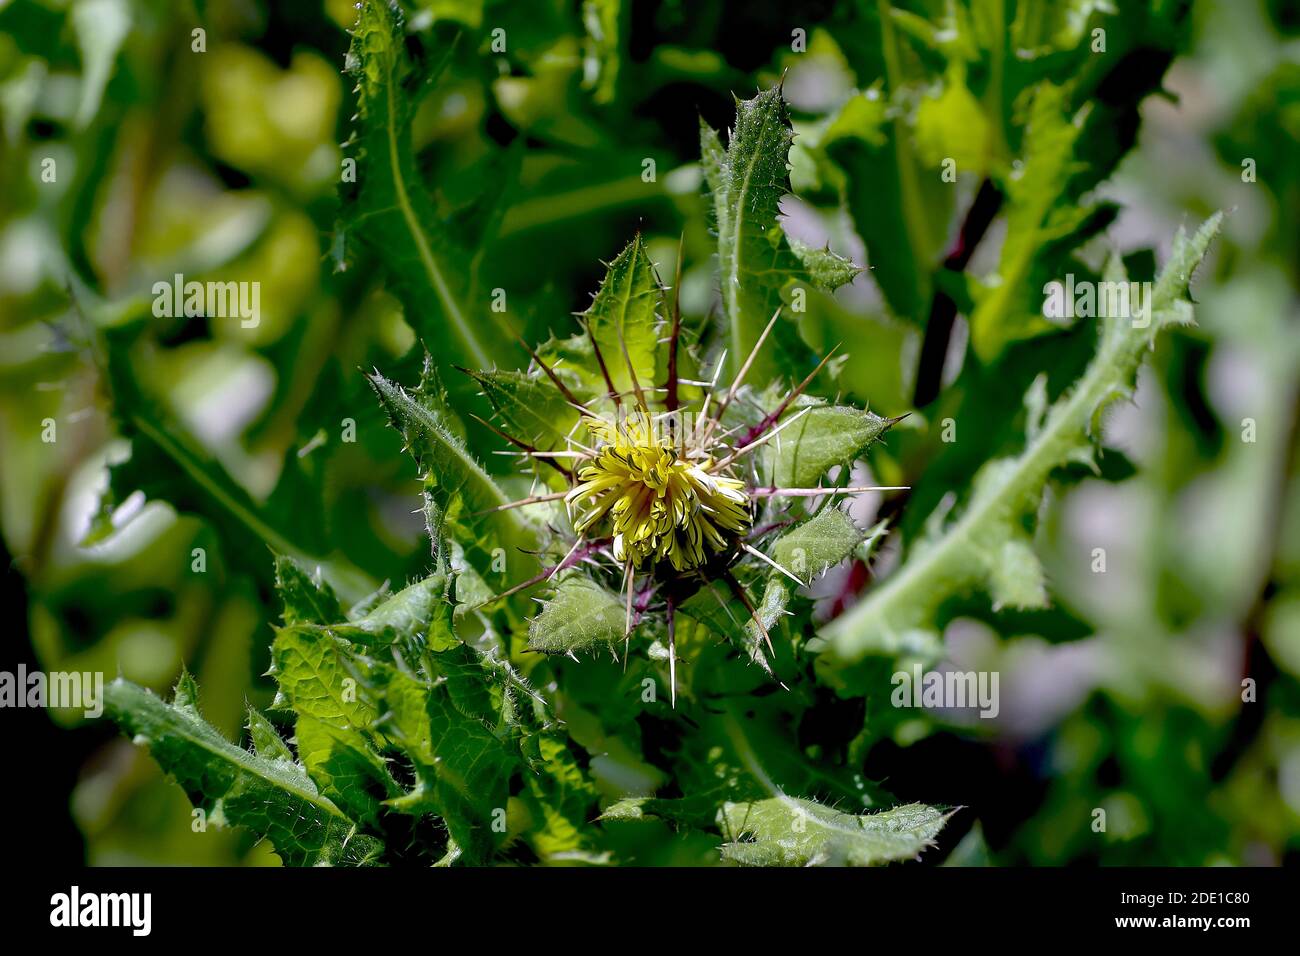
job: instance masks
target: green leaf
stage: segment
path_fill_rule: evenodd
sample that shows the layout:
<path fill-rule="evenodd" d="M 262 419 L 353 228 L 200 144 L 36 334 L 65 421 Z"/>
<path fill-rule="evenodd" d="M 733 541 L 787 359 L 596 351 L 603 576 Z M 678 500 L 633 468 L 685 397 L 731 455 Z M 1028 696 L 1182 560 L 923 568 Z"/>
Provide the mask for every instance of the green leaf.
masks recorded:
<path fill-rule="evenodd" d="M 768 638 L 776 639 L 772 636 L 786 611 L 790 598 L 790 587 L 783 575 L 774 573 L 768 576 L 762 596 L 755 606 L 756 614 L 746 618 L 744 624 L 745 638 L 743 644 L 748 655 L 753 662 L 758 664 L 775 680 L 773 662 L 768 659 Z"/>
<path fill-rule="evenodd" d="M 351 622 L 353 627 L 372 634 L 390 635 L 393 639 L 424 639 L 436 622 L 450 610 L 451 599 L 449 574 L 439 571 L 408 586 L 396 594 L 385 599 Z"/>
<path fill-rule="evenodd" d="M 340 806 L 352 818 L 371 827 L 377 825 L 383 799 L 398 796 L 399 790 L 382 759 L 359 734 L 308 716 L 299 716 L 295 725 L 295 740 L 302 763 L 322 794 Z"/>
<path fill-rule="evenodd" d="M 669 799 L 649 797 L 632 797 L 619 800 L 607 807 L 598 818 L 603 822 L 617 822 L 661 819 L 686 826 L 701 827 L 711 827 L 715 824 L 718 804 L 709 794 L 696 794 L 689 798 Z"/>
<path fill-rule="evenodd" d="M 415 814 L 432 813 L 442 818 L 467 862 L 482 862 L 490 856 L 496 845 L 493 824 L 506 807 L 510 792 L 510 778 L 521 763 L 519 755 L 488 722 L 489 715 L 466 703 L 474 699 L 463 692 L 454 697 L 446 681 L 427 682 L 400 665 L 369 661 L 363 663 L 367 691 L 383 714 L 377 726 L 409 758 L 415 771 L 415 786 L 408 792 L 389 801 L 389 805 L 401 812 Z"/>
<path fill-rule="evenodd" d="M 248 728 L 255 755 L 272 761 L 282 760 L 292 764 L 296 761 L 292 752 L 280 736 L 276 729 L 266 717 L 250 705 L 248 709 Z"/>
<path fill-rule="evenodd" d="M 621 799 L 608 807 L 600 814 L 599 819 L 603 821 L 643 820 L 657 815 L 652 810 L 654 799 L 646 797 L 634 797 Z"/>
<path fill-rule="evenodd" d="M 772 483 L 778 487 L 816 487 L 832 467 L 849 465 L 859 457 L 871 443 L 880 438 L 896 421 L 850 406 L 833 406 L 804 397 L 794 403 L 784 417 L 786 421 L 807 408 L 801 418 L 784 429 L 777 438 L 768 443 L 769 471 Z"/>
<path fill-rule="evenodd" d="M 883 534 L 883 526 L 879 525 L 864 534 L 844 511 L 834 507 L 827 507 L 814 516 L 787 531 L 774 541 L 767 552 L 781 566 L 806 582 L 852 555 L 859 545 L 873 536 Z"/>
<path fill-rule="evenodd" d="M 617 91 L 620 62 L 620 30 L 624 9 L 623 0 L 583 0 L 582 13 L 585 35 L 583 69 L 583 85 L 593 90 L 592 98 L 596 103 L 605 104 L 612 102 Z"/>
<path fill-rule="evenodd" d="M 617 595 L 587 577 L 571 575 L 560 582 L 553 597 L 544 603 L 542 611 L 531 620 L 529 630 L 529 648 L 547 653 L 573 653 L 604 645 L 610 645 L 625 638 L 626 608 Z"/>
<path fill-rule="evenodd" d="M 440 610 L 445 620 L 450 616 L 447 576 L 440 572 L 402 590 L 348 625 L 300 624 L 278 630 L 272 649 L 272 673 L 279 684 L 275 707 L 292 710 L 296 716 L 295 735 L 302 763 L 321 791 L 355 819 L 374 825 L 378 820 L 381 801 L 401 793 L 378 752 L 387 742 L 371 728 L 379 711 L 357 682 L 358 652 L 373 648 L 385 652 L 398 643 L 417 652 L 441 629 L 434 626 Z"/>
<path fill-rule="evenodd" d="M 743 648 L 751 661 L 759 666 L 771 677 L 776 678 L 763 629 L 776 642 L 776 629 L 786 615 L 791 593 L 787 577 L 774 571 L 764 576 L 742 566 L 738 570 L 738 579 L 749 595 L 764 629 L 759 628 L 754 615 L 719 582 L 713 581 L 707 583 L 676 608 L 680 613 L 703 626 L 713 640 L 724 637 Z M 760 584 L 764 588 L 760 595 L 754 590 Z"/>
<path fill-rule="evenodd" d="M 945 867 L 975 867 L 984 868 L 997 865 L 993 859 L 984 837 L 981 824 L 977 821 L 941 865 Z"/>
<path fill-rule="evenodd" d="M 700 123 L 701 165 L 708 191 L 716 203 L 716 198 L 724 190 L 724 178 L 727 159 L 727 152 L 716 130 L 707 124 L 701 116 Z"/>
<path fill-rule="evenodd" d="M 998 559 L 993 562 L 989 570 L 989 588 L 995 611 L 1007 607 L 1018 609 L 1045 608 L 1049 605 L 1044 572 L 1031 543 L 1023 538 L 1013 537 L 1003 543 Z"/>
<path fill-rule="evenodd" d="M 481 27 L 486 0 L 420 0 L 418 7 L 422 10 L 431 12 L 436 20 L 455 20 L 471 28 L 476 29 Z"/>
<path fill-rule="evenodd" d="M 473 286 L 469 252 L 463 248 L 420 179 L 410 127 L 421 100 L 433 84 L 408 57 L 401 7 L 383 0 L 362 0 L 347 60 L 348 70 L 356 81 L 357 125 L 349 152 L 356 161 L 356 196 L 343 200 L 346 219 L 373 250 L 405 308 L 406 317 L 421 338 L 442 358 L 481 368 L 491 367 L 504 337 L 495 330 L 487 301 Z"/>
<path fill-rule="evenodd" d="M 272 648 L 271 674 L 275 677 L 279 689 L 273 706 L 277 709 L 290 709 L 299 716 L 312 717 L 339 728 L 359 733 L 370 726 L 376 715 L 375 707 L 357 692 L 356 680 L 350 675 L 344 659 L 350 645 L 326 628 L 306 626 L 282 628 L 276 635 Z"/>
<path fill-rule="evenodd" d="M 282 488 L 297 491 L 296 454 L 289 450 L 280 484 L 265 504 L 256 502 L 194 435 L 180 425 L 168 407 L 139 383 L 148 379 L 153 365 L 135 366 L 126 342 L 111 334 L 107 339 L 105 371 L 121 433 L 131 441 L 130 457 L 109 467 L 109 483 L 83 545 L 103 540 L 115 532 L 113 513 L 136 490 L 150 500 L 165 501 L 179 512 L 197 514 L 211 523 L 221 537 L 229 560 L 268 581 L 273 564 L 268 551 L 291 558 L 302 566 L 316 568 L 322 579 L 344 596 L 357 597 L 373 589 L 374 581 L 340 553 L 321 554 L 328 550 L 310 501 L 295 499 L 293 509 L 280 507 Z"/>
<path fill-rule="evenodd" d="M 995 358 L 1009 342 L 1051 330 L 1054 326 L 1043 316 L 1043 286 L 1048 279 L 1061 278 L 1064 255 L 1051 256 L 1054 249 L 1071 249 L 1085 237 L 1074 235 L 1095 220 L 1091 220 L 1092 208 L 1075 205 L 1068 187 L 1077 166 L 1074 146 L 1083 128 L 1081 116 L 1069 117 L 1066 90 L 1045 82 L 1035 89 L 1024 135 L 1027 144 L 1019 175 L 1009 178 L 1006 186 L 1007 230 L 996 271 L 976 287 L 976 305 L 971 317 L 971 340 L 976 353 L 984 362 Z"/>
<path fill-rule="evenodd" d="M 955 189 L 933 172 L 923 172 L 912 147 L 912 132 L 898 114 L 890 121 L 889 101 L 878 86 L 849 99 L 829 124 L 819 147 L 841 171 L 840 186 L 844 202 L 865 245 L 868 266 L 894 317 L 921 325 L 928 318 L 933 286 L 931 275 L 942 256 Z"/>
<path fill-rule="evenodd" d="M 728 329 L 728 360 L 734 373 L 746 359 L 775 311 L 782 305 L 782 291 L 788 282 L 804 275 L 799 261 L 786 242 L 779 221 L 779 202 L 789 191 L 788 155 L 793 133 L 780 88 L 770 89 L 737 104 L 736 122 L 724 151 L 715 132 L 705 127 L 701 135 L 702 161 L 710 191 L 718 240 L 719 283 L 723 313 Z M 750 372 L 754 381 L 767 381 L 780 366 L 776 357 L 785 353 L 788 362 L 800 345 L 792 323 L 779 321 L 772 341 L 758 354 Z"/>
<path fill-rule="evenodd" d="M 378 821 L 380 801 L 399 792 L 376 749 L 376 742 L 369 731 L 377 713 L 374 704 L 359 691 L 351 645 L 326 626 L 300 625 L 279 630 L 272 647 L 272 673 L 279 685 L 274 707 L 294 711 L 296 748 L 305 768 L 322 793 L 343 808 L 354 819 L 373 826 Z"/>
<path fill-rule="evenodd" d="M 609 863 L 609 854 L 594 853 L 587 825 L 597 798 L 596 788 L 585 776 L 563 738 L 547 734 L 539 740 L 541 772 L 528 775 L 527 792 L 530 809 L 537 817 L 529 831 L 528 840 L 541 859 L 549 863 L 572 862 Z"/>
<path fill-rule="evenodd" d="M 858 682 L 845 670 L 868 654 L 895 654 L 901 641 L 937 640 L 935 615 L 942 601 L 982 585 L 992 590 L 996 602 L 1039 607 L 1043 598 L 1042 569 L 1033 557 L 1024 521 L 1038 509 L 1044 487 L 1055 470 L 1078 462 L 1091 463 L 1101 414 L 1112 402 L 1131 393 L 1139 365 L 1160 329 L 1191 321 L 1192 305 L 1187 296 L 1192 275 L 1218 230 L 1222 215 L 1216 213 L 1189 239 L 1180 229 L 1170 258 L 1151 293 L 1150 325 L 1128 319 L 1104 319 L 1095 356 L 1078 382 L 1050 407 L 1019 457 L 987 462 L 975 476 L 971 496 L 961 516 L 944 528 L 938 512 L 926 537 L 915 545 L 904 564 L 868 594 L 867 598 L 824 628 L 813 649 L 822 651 L 817 660 L 818 673 L 847 690 Z M 1113 256 L 1106 280 L 1126 281 L 1119 258 Z M 1027 401 L 1031 408 L 1042 403 L 1037 390 L 1031 387 Z"/>
<path fill-rule="evenodd" d="M 839 287 L 852 281 L 863 270 L 850 260 L 835 253 L 828 248 L 819 249 L 799 240 L 787 238 L 789 245 L 802 264 L 815 287 L 826 292 L 832 292 Z"/>
<path fill-rule="evenodd" d="M 590 338 L 584 332 L 563 339 L 551 338 L 537 348 L 537 354 L 580 401 L 587 403 L 607 395 L 608 387 L 596 361 Z"/>
<path fill-rule="evenodd" d="M 427 354 L 420 386 L 410 391 L 374 372 L 369 378 L 394 427 L 399 431 L 420 468 L 426 504 L 426 521 L 435 549 L 445 534 L 463 545 L 467 557 L 482 576 L 491 574 L 494 581 L 501 578 L 493 552 L 499 548 L 505 555 L 508 581 L 523 580 L 526 561 L 519 552 L 538 548 L 537 531 L 525 522 L 519 509 L 500 509 L 512 500 L 476 460 L 455 427 L 457 423 L 434 373 L 431 359 Z"/>
<path fill-rule="evenodd" d="M 648 390 L 657 383 L 656 364 L 661 287 L 639 234 L 609 265 L 605 278 L 583 318 L 591 331 L 616 390 L 623 393 L 632 389 L 631 366 L 641 387 Z"/>
<path fill-rule="evenodd" d="M 755 802 L 725 804 L 719 812 L 719 827 L 732 839 L 721 848 L 724 859 L 748 866 L 868 866 L 917 858 L 932 843 L 950 814 L 919 804 L 909 804 L 881 812 L 859 816 L 843 813 L 809 800 L 780 796 Z"/>
<path fill-rule="evenodd" d="M 133 9 L 128 0 L 83 0 L 72 7 L 71 19 L 82 61 L 81 90 L 76 112 L 75 122 L 78 129 L 85 129 L 99 112 L 104 93 L 119 52 L 132 27 Z"/>
<path fill-rule="evenodd" d="M 578 416 L 577 410 L 570 406 L 560 391 L 548 379 L 516 370 L 498 370 L 488 371 L 466 370 L 479 385 L 503 422 L 503 430 L 512 437 L 544 450 L 562 446 Z"/>
<path fill-rule="evenodd" d="M 286 625 L 301 624 L 329 624 L 342 620 L 344 615 L 333 589 L 319 577 L 319 568 L 314 575 L 308 573 L 298 562 L 284 555 L 275 555 L 275 584 L 277 593 L 283 605 L 282 617 Z"/>
<path fill-rule="evenodd" d="M 205 810 L 209 823 L 244 827 L 269 839 L 285 865 L 362 865 L 376 863 L 384 848 L 376 838 L 358 833 L 356 824 L 318 790 L 302 768 L 284 759 L 279 748 L 269 747 L 264 736 L 261 747 L 276 756 L 255 755 L 230 743 L 202 718 L 197 709 L 197 689 L 188 674 L 180 679 L 173 704 L 165 703 L 150 692 L 120 678 L 110 684 L 105 693 L 107 713 L 138 743 L 147 745 L 156 761 L 181 785 L 195 807 Z"/>
<path fill-rule="evenodd" d="M 991 137 L 990 125 L 980 104 L 966 85 L 963 68 L 958 63 L 949 69 L 939 93 L 922 99 L 916 110 L 914 135 L 918 158 L 929 169 L 940 169 L 945 161 L 952 160 L 959 172 L 982 174 L 989 166 Z"/>

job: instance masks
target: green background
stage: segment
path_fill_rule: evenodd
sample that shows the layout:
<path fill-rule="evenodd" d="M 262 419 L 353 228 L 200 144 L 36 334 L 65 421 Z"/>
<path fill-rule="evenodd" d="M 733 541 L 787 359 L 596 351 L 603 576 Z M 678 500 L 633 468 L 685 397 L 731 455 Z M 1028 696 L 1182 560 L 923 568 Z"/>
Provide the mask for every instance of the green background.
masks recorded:
<path fill-rule="evenodd" d="M 107 463 L 123 457 L 89 327 L 139 335 L 133 371 L 233 477 L 305 536 L 344 553 L 374 581 L 405 582 L 429 567 L 413 475 L 359 370 L 402 368 L 418 328 L 373 264 L 381 251 L 342 246 L 338 181 L 354 104 L 344 68 L 349 3 L 0 0 L 0 525 L 6 562 L 4 666 L 101 671 L 165 691 L 186 664 L 199 678 L 206 717 L 235 739 L 246 704 L 269 705 L 270 553 L 223 545 L 213 527 L 158 500 L 128 502 L 133 519 L 86 547 Z M 1105 473 L 1048 496 L 1039 542 L 1058 612 L 1038 620 L 952 608 L 945 638 L 955 661 L 1002 672 L 1002 718 L 995 728 L 904 723 L 865 755 L 864 772 L 901 798 L 962 807 L 933 861 L 1279 864 L 1300 849 L 1300 529 L 1296 441 L 1300 250 L 1300 14 L 1282 2 L 1195 2 L 1160 31 L 1103 3 L 1014 4 L 970 3 L 973 19 L 943 42 L 986 50 L 1000 32 L 981 25 L 989 10 L 1040 18 L 1038 61 L 1062 80 L 1085 75 L 1091 28 L 1103 24 L 1133 69 L 1111 81 L 1167 90 L 1142 100 L 1136 130 L 1116 117 L 1084 128 L 1079 189 L 1121 204 L 1107 239 L 1126 254 L 1154 248 L 1162 261 L 1176 227 L 1230 209 L 1223 236 L 1193 287 L 1199 326 L 1164 337 L 1141 377 L 1135 402 L 1108 414 Z M 836 385 L 855 402 L 932 423 L 970 395 L 1021 395 L 1037 373 L 1072 376 L 1080 351 L 1059 333 L 991 345 L 1000 360 L 983 370 L 925 367 L 925 324 L 935 286 L 963 292 L 941 261 L 985 174 L 1009 182 L 1030 144 L 1015 137 L 1016 75 L 991 78 L 974 55 L 967 84 L 954 81 L 954 50 L 921 42 L 918 22 L 874 3 L 432 3 L 408 4 L 415 43 L 460 37 L 413 127 L 422 176 L 440 189 L 440 209 L 492 287 L 508 289 L 511 306 L 493 337 L 503 363 L 519 363 L 506 332 L 567 334 L 610 259 L 639 227 L 666 277 L 684 235 L 683 311 L 702 322 L 716 295 L 698 166 L 698 117 L 725 129 L 738 97 L 783 80 L 797 130 L 787 230 L 874 266 L 803 323 L 811 344 L 847 343 Z M 21 730 L 30 776 L 17 791 L 58 858 L 96 863 L 275 863 L 247 833 L 191 833 L 189 804 L 152 761 L 107 725 L 52 711 Z M 874 466 L 879 477 L 927 476 L 901 520 L 905 533 L 1015 432 L 995 398 L 986 419 L 963 413 L 959 441 L 949 450 L 906 432 Z M 891 166 L 863 165 L 844 183 L 819 144 L 850 91 L 878 85 L 916 97 Z M 188 277 L 261 281 L 261 325 L 153 318 L 150 287 L 180 271 Z M 996 217 L 966 271 L 987 274 L 1017 225 Z M 944 158 L 957 159 L 958 183 L 914 192 L 889 176 L 905 168 L 935 185 Z M 703 860 L 707 844 L 671 845 L 648 862 Z M 922 374 L 943 376 L 940 399 L 917 403 Z M 1100 118 L 1114 93 L 1102 77 L 1090 93 Z M 903 13 L 942 19 L 945 3 L 913 3 Z M 294 458 L 311 497 L 280 480 Z M 357 423 L 355 445 L 333 439 L 346 418 Z M 1105 835 L 1087 826 L 1094 807 L 1108 810 Z M 1093 548 L 1106 548 L 1107 574 L 1092 572 Z M 194 547 L 209 554 L 206 572 L 191 572 Z M 491 51 L 494 28 L 510 37 L 506 54 Z M 1255 680 L 1255 702 L 1242 703 L 1242 678 Z M 806 53 L 790 49 L 794 29 L 806 31 Z M 966 322 L 953 333 L 960 365 Z M 58 441 L 41 441 L 52 417 Z"/>

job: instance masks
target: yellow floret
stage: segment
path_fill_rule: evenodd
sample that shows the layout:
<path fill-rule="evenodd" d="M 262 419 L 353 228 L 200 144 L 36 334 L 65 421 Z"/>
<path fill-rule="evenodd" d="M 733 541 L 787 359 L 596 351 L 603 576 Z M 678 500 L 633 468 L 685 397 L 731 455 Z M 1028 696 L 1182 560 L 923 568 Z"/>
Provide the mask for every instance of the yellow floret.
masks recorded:
<path fill-rule="evenodd" d="M 577 533 L 602 532 L 612 537 L 614 557 L 639 569 L 646 563 L 670 562 L 674 569 L 685 572 L 703 565 L 712 554 L 734 547 L 736 539 L 748 529 L 751 520 L 750 501 L 742 482 L 726 475 L 710 473 L 712 458 L 688 459 L 680 456 L 674 446 L 656 435 L 649 419 L 640 415 L 619 427 L 592 417 L 586 422 L 598 442 L 595 456 L 577 470 L 578 483 L 565 499 Z"/>

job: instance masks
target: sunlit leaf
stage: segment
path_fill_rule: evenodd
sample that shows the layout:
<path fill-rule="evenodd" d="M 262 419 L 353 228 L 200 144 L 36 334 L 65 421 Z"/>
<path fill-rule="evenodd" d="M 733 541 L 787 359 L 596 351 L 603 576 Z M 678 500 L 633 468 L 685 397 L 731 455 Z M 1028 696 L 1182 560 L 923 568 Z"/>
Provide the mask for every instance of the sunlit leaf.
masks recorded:
<path fill-rule="evenodd" d="M 776 866 L 868 866 L 915 858 L 932 843 L 949 816 L 940 810 L 914 803 L 879 812 L 856 816 L 807 800 L 781 796 L 757 802 L 725 804 L 719 814 L 719 824 L 732 839 L 722 847 L 723 858 L 745 865 Z"/>
<path fill-rule="evenodd" d="M 149 747 L 152 756 L 175 778 L 197 808 L 205 810 L 209 824 L 241 826 L 270 839 L 280 857 L 289 865 L 362 865 L 376 862 L 384 847 L 375 837 L 359 833 L 356 823 L 320 792 L 302 768 L 285 760 L 277 748 L 274 756 L 254 755 L 225 740 L 197 711 L 197 687 L 188 675 L 181 680 L 171 705 L 147 691 L 119 678 L 106 688 L 107 713 L 136 741 Z M 269 750 L 263 738 L 262 752 Z"/>

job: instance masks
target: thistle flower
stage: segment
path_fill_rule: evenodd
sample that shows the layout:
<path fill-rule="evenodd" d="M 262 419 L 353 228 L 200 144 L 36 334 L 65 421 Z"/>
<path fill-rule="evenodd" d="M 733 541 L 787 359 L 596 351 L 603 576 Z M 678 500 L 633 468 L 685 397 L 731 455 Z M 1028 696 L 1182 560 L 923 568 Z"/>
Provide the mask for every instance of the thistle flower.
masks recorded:
<path fill-rule="evenodd" d="M 656 432 L 656 424 L 648 409 L 639 407 L 628 422 L 615 425 L 593 416 L 583 419 L 588 431 L 598 439 L 595 456 L 577 471 L 578 484 L 566 497 L 575 532 L 585 536 L 604 529 L 612 539 L 612 554 L 618 562 L 629 562 L 634 570 L 665 561 L 677 572 L 696 570 L 712 555 L 732 549 L 752 522 L 751 503 L 743 482 L 721 469 L 705 449 L 679 447 Z"/>
<path fill-rule="evenodd" d="M 778 307 L 732 381 L 724 388 L 717 383 L 727 355 L 719 357 L 711 381 L 689 381 L 678 375 L 681 311 L 674 301 L 667 344 L 667 373 L 662 387 L 643 381 L 630 351 L 628 326 L 622 321 L 596 332 L 591 314 L 583 313 L 583 330 L 605 389 L 580 400 L 555 367 L 522 342 L 535 366 L 579 417 L 560 448 L 539 448 L 479 419 L 518 449 L 515 453 L 558 472 L 568 488 L 513 501 L 492 510 L 564 504 L 571 538 L 566 556 L 534 577 L 492 598 L 492 602 L 551 580 L 585 563 L 617 567 L 620 571 L 625 645 L 642 616 L 662 609 L 666 625 L 672 701 L 676 701 L 676 614 L 682 600 L 714 580 L 721 581 L 743 605 L 771 656 L 772 640 L 752 599 L 735 572 L 742 561 L 757 560 L 801 585 L 809 583 L 752 543 L 768 531 L 754 528 L 759 514 L 781 498 L 802 499 L 893 489 L 856 487 L 780 487 L 759 482 L 753 455 L 815 409 L 844 410 L 808 402 L 795 409 L 795 403 L 826 365 L 834 349 L 769 412 L 736 414 L 737 396 L 754 407 L 754 395 L 742 391 L 745 378 L 781 315 Z M 629 256 L 645 257 L 638 238 L 610 267 L 612 276 Z M 878 425 L 868 442 L 896 421 L 870 417 Z M 683 402 L 683 386 L 702 397 L 696 402 Z M 663 287 L 653 278 L 655 295 L 663 296 Z M 660 345 L 657 327 L 650 348 Z M 615 375 L 628 387 L 616 387 Z M 608 354 L 613 344 L 621 355 Z"/>

